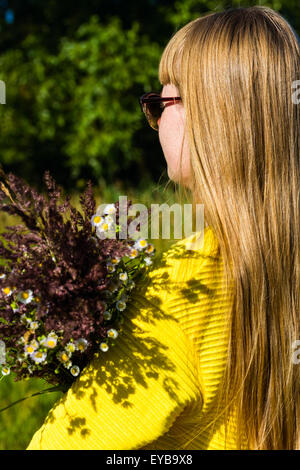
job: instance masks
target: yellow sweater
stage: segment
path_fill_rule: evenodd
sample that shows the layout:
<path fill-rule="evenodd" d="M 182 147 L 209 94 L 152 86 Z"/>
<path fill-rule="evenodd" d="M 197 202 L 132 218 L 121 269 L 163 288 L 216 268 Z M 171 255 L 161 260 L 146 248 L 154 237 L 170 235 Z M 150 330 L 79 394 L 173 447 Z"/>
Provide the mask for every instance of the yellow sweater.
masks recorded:
<path fill-rule="evenodd" d="M 208 425 L 216 416 L 216 397 L 225 363 L 227 334 L 225 326 L 225 315 L 230 308 L 229 296 L 222 279 L 223 264 L 220 255 L 218 242 L 211 228 L 205 227 L 204 244 L 196 250 L 188 250 L 189 242 L 196 238 L 190 237 L 175 243 L 163 255 L 146 280 L 135 289 L 126 309 L 125 320 L 115 345 L 106 352 L 99 352 L 84 370 L 68 392 L 58 401 L 48 415 L 43 425 L 34 435 L 27 449 L 121 450 L 140 449 L 225 449 L 224 421 L 218 419 L 213 427 Z M 236 449 L 237 432 L 234 419 L 231 419 L 226 444 L 226 449 Z"/>

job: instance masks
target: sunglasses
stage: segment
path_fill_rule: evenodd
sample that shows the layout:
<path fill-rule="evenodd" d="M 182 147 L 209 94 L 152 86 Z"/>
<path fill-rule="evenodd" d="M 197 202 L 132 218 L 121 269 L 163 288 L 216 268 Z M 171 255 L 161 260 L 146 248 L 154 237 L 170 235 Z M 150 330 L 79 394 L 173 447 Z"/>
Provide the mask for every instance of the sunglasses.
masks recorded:
<path fill-rule="evenodd" d="M 144 113 L 150 126 L 155 130 L 158 131 L 158 121 L 162 114 L 166 106 L 172 105 L 181 100 L 181 97 L 161 97 L 159 93 L 150 92 L 143 95 L 139 98 L 141 109 Z"/>

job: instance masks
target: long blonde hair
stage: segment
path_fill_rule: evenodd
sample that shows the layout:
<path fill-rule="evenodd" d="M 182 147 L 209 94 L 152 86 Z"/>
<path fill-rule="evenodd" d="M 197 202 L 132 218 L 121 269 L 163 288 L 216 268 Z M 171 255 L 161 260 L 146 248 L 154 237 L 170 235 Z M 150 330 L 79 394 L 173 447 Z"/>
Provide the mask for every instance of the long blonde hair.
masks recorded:
<path fill-rule="evenodd" d="M 211 226 L 218 239 L 224 263 L 227 282 L 234 281 L 232 309 L 229 315 L 229 332 L 228 355 L 220 398 L 226 414 L 235 406 L 238 432 L 238 448 L 242 448 L 240 436 L 245 435 L 250 449 L 300 449 L 300 365 L 292 362 L 293 342 L 300 337 L 300 261 L 299 256 L 300 234 L 300 171 L 300 108 L 292 100 L 292 83 L 300 77 L 300 47 L 293 29 L 281 15 L 268 7 L 255 6 L 246 8 L 233 8 L 217 13 L 211 13 L 190 22 L 174 34 L 164 50 L 159 66 L 159 79 L 162 85 L 171 83 L 177 86 L 186 112 L 186 123 L 190 147 L 191 172 L 194 200 L 204 204 L 206 222 Z"/>

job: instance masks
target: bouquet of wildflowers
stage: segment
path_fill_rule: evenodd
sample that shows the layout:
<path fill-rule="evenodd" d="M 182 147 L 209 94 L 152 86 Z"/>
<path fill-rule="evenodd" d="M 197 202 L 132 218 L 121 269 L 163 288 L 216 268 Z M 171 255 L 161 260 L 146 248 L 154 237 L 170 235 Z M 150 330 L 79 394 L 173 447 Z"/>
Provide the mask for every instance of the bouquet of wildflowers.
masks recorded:
<path fill-rule="evenodd" d="M 47 197 L 38 193 L 21 179 L 10 173 L 6 175 L 0 168 L 0 210 L 21 218 L 22 224 L 6 227 L 0 239 L 0 339 L 5 346 L 5 359 L 0 366 L 0 374 L 4 376 L 14 371 L 16 380 L 38 377 L 64 391 L 68 389 L 96 352 L 105 352 L 114 345 L 121 330 L 130 293 L 135 286 L 134 278 L 146 274 L 155 248 L 143 238 L 120 238 L 119 203 L 109 204 L 101 211 L 97 210 L 90 181 L 86 190 L 80 197 L 81 212 L 71 205 L 69 195 L 61 202 L 61 191 L 47 170 L 43 176 L 47 189 Z M 128 216 L 128 224 L 133 219 Z M 132 204 L 129 200 L 127 210 Z"/>

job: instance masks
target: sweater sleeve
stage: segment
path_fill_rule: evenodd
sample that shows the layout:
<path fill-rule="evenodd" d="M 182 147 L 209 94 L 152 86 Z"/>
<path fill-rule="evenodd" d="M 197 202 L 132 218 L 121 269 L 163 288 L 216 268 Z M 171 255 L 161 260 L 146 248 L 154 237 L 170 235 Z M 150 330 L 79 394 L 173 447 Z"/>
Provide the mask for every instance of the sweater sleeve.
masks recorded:
<path fill-rule="evenodd" d="M 155 289 L 155 283 L 151 283 L 145 291 L 137 291 L 128 304 L 122 327 L 114 346 L 107 351 L 97 353 L 72 386 L 50 411 L 43 425 L 34 435 L 27 450 L 93 450 L 128 450 L 141 448 L 154 441 L 169 430 L 177 417 L 182 414 L 186 407 L 202 400 L 202 395 L 194 348 L 192 343 L 182 330 L 178 322 L 168 309 L 167 303 L 159 303 L 159 294 Z M 162 272 L 158 269 L 157 273 L 160 277 Z"/>

